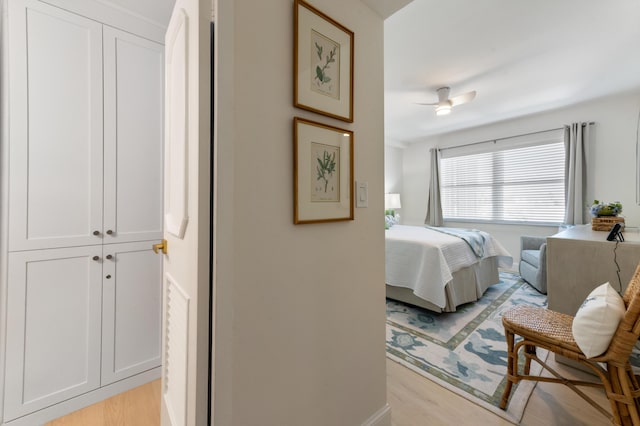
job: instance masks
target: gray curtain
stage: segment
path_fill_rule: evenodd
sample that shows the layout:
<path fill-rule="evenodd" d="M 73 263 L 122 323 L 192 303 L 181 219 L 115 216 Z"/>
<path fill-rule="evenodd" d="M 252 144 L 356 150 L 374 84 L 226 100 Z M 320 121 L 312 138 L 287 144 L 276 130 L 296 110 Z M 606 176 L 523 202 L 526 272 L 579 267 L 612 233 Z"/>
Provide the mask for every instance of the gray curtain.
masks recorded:
<path fill-rule="evenodd" d="M 430 150 L 431 160 L 431 170 L 428 200 L 427 212 L 425 220 L 425 223 L 431 226 L 443 226 L 443 220 L 440 190 L 439 167 L 440 151 L 434 148 Z"/>
<path fill-rule="evenodd" d="M 565 213 L 564 224 L 582 224 L 586 223 L 585 219 L 587 206 L 586 193 L 586 183 L 587 149 L 589 138 L 589 131 L 590 127 L 588 123 L 573 123 L 565 128 L 565 199 Z"/>

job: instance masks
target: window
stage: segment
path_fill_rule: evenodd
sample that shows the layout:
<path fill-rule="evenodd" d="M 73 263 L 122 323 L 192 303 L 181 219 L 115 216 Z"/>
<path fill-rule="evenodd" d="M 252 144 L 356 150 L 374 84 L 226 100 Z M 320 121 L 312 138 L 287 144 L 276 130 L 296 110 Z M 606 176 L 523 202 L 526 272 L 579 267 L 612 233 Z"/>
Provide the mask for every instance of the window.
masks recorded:
<path fill-rule="evenodd" d="M 560 130 L 535 134 L 535 140 L 532 136 L 504 139 L 499 141 L 443 150 L 441 164 L 441 191 L 444 220 L 469 222 L 488 221 L 492 222 L 515 223 L 558 224 L 563 223 L 565 208 L 565 151 Z"/>

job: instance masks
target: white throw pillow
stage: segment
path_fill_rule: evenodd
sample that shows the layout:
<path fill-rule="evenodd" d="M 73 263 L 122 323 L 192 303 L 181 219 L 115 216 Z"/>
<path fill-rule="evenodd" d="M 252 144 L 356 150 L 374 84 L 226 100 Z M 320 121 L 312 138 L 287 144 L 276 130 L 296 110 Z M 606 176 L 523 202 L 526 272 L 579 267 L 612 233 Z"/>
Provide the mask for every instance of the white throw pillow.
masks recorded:
<path fill-rule="evenodd" d="M 625 306 L 622 298 L 608 282 L 594 289 L 587 297 L 578 311 L 574 319 L 572 326 L 572 330 L 574 338 L 578 346 L 588 359 L 600 355 L 606 351 L 625 312 Z"/>

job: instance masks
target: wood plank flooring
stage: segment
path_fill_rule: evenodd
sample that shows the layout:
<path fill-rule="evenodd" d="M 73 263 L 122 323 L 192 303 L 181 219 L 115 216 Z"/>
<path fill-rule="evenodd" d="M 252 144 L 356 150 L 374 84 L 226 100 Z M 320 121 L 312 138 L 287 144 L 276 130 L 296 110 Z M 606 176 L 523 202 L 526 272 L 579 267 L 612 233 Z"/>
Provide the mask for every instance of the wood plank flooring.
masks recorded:
<path fill-rule="evenodd" d="M 438 426 L 461 425 L 504 426 L 511 423 L 481 407 L 476 405 L 399 364 L 387 358 L 387 389 L 388 401 L 392 410 L 392 426 Z M 538 383 L 533 392 L 524 413 L 521 426 L 604 426 L 610 424 L 604 416 L 565 386 L 551 383 Z M 548 362 L 550 366 L 563 374 L 576 378 L 592 380 L 588 374 L 555 362 L 551 355 Z M 609 404 L 603 392 L 596 389 L 586 389 L 585 393 L 598 402 L 604 404 Z"/>
<path fill-rule="evenodd" d="M 44 426 L 158 426 L 160 422 L 160 395 L 161 381 L 158 379 L 90 406 L 48 423 Z"/>
<path fill-rule="evenodd" d="M 392 426 L 442 426 L 459 425 L 505 426 L 512 424 L 498 416 L 441 387 L 420 375 L 393 361 L 387 359 L 387 398 L 392 410 Z M 91 406 L 49 423 L 45 426 L 159 426 L 160 406 L 160 379 L 144 385 Z M 564 386 L 550 383 L 538 383 L 530 399 L 521 422 L 522 426 L 604 426 L 610 424 L 604 416 Z M 590 378 L 587 374 L 556 362 L 550 356 L 550 365 L 566 374 L 568 371 L 573 377 Z M 596 389 L 586 389 L 587 393 L 598 402 L 607 404 L 604 393 Z"/>

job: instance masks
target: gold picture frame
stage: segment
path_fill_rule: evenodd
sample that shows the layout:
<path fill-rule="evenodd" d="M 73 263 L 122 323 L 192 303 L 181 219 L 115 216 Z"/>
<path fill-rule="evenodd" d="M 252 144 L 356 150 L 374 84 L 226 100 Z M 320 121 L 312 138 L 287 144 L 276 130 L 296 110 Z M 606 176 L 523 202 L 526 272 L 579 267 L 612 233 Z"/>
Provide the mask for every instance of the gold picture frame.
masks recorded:
<path fill-rule="evenodd" d="M 353 122 L 354 110 L 353 106 L 354 52 L 354 33 L 322 12 L 302 0 L 294 0 L 294 106 L 344 121 Z"/>
<path fill-rule="evenodd" d="M 317 223 L 354 220 L 354 182 L 353 171 L 354 135 L 351 131 L 294 116 L 293 128 L 294 137 L 294 224 Z"/>

